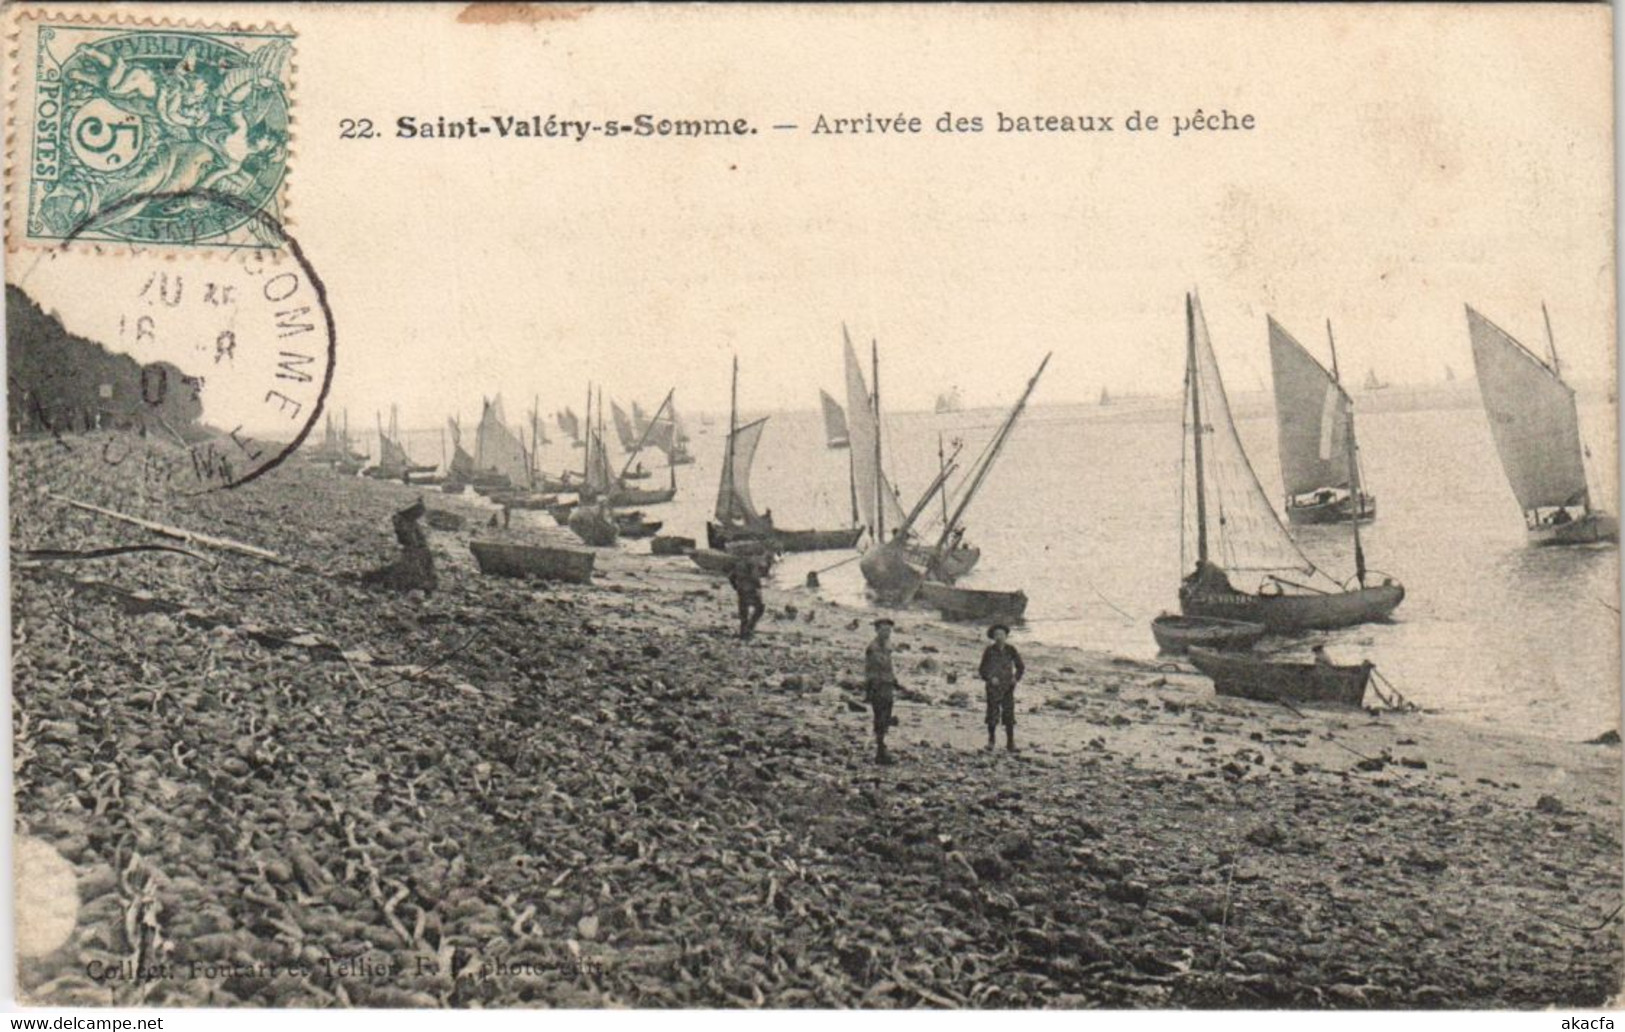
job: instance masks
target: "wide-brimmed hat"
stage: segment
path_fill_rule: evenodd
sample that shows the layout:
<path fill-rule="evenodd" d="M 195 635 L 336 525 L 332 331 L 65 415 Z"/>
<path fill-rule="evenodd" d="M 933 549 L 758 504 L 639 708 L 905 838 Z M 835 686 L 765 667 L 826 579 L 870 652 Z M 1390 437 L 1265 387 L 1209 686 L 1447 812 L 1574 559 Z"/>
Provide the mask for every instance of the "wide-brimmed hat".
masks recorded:
<path fill-rule="evenodd" d="M 1010 633 L 1010 629 L 1008 625 L 1001 623 L 996 623 L 988 628 L 987 637 L 992 639 L 997 631 L 1002 630 L 1008 635 Z"/>
<path fill-rule="evenodd" d="M 873 620 L 873 626 L 878 629 L 883 626 L 895 626 L 895 621 L 888 617 L 881 617 Z"/>

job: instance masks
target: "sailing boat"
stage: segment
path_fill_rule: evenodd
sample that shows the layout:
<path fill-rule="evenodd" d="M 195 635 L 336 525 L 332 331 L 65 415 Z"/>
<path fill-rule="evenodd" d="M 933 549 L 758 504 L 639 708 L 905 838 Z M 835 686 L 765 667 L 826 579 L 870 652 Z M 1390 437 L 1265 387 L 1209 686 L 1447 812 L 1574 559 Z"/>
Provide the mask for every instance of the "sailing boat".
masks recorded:
<path fill-rule="evenodd" d="M 434 464 L 414 464 L 400 440 L 397 408 L 392 404 L 390 421 L 387 431 L 378 416 L 378 431 L 380 456 L 378 464 L 364 471 L 364 475 L 377 479 L 394 480 L 398 479 L 409 480 L 412 475 L 432 472 L 436 468 Z"/>
<path fill-rule="evenodd" d="M 632 423 L 626 412 L 612 399 L 610 403 L 615 431 L 623 451 L 630 452 L 635 448 L 641 435 L 639 431 L 634 430 Z"/>
<path fill-rule="evenodd" d="M 688 435 L 675 409 L 674 396 L 669 396 L 664 417 L 658 411 L 655 418 L 649 419 L 640 406 L 634 401 L 632 417 L 634 429 L 639 438 L 646 438 L 648 445 L 664 453 L 670 466 L 693 464 L 694 459 L 688 450 Z"/>
<path fill-rule="evenodd" d="M 844 412 L 838 402 L 821 388 L 819 392 L 824 420 L 827 448 L 832 449 L 844 449 L 850 446 L 849 432 Z"/>
<path fill-rule="evenodd" d="M 1098 405 L 1103 407 L 1111 405 L 1113 400 L 1106 385 L 1102 387 L 1099 397 Z"/>
<path fill-rule="evenodd" d="M 758 513 L 751 498 L 750 477 L 754 455 L 767 421 L 766 416 L 742 426 L 738 424 L 737 401 L 738 361 L 734 358 L 729 428 L 714 520 L 707 523 L 707 538 L 711 549 L 725 550 L 730 543 L 741 541 L 761 541 L 782 552 L 806 552 L 852 548 L 864 532 L 861 526 L 832 530 L 787 530 L 774 526 L 770 508 L 766 514 Z"/>
<path fill-rule="evenodd" d="M 1051 354 L 1046 354 L 1020 398 L 1010 412 L 972 470 L 953 510 L 946 518 L 932 556 L 921 572 L 922 578 L 916 589 L 919 599 L 937 608 L 947 619 L 974 620 L 1019 620 L 1023 618 L 1028 599 L 1023 591 L 993 591 L 960 587 L 943 581 L 939 574 L 939 557 L 947 554 L 947 550 L 962 536 L 962 519 L 992 468 L 1049 362 Z M 947 460 L 942 454 L 939 439 L 939 466 L 946 466 Z"/>
<path fill-rule="evenodd" d="M 878 347 L 872 344 L 871 354 L 875 393 L 871 396 L 851 342 L 843 327 L 850 442 L 849 458 L 855 521 L 868 527 L 871 544 L 859 566 L 868 584 L 883 598 L 904 598 L 914 590 L 920 579 L 918 570 L 933 558 L 931 548 L 916 539 L 912 527 L 957 466 L 946 462 L 909 514 L 904 515 L 896 492 L 883 471 L 879 415 Z M 946 583 L 968 572 L 979 559 L 980 551 L 959 541 L 947 554 L 938 558 L 941 577 Z"/>
<path fill-rule="evenodd" d="M 963 407 L 962 397 L 958 386 L 952 386 L 949 391 L 938 395 L 935 402 L 934 411 L 939 414 L 960 412 Z"/>
<path fill-rule="evenodd" d="M 319 446 L 308 453 L 311 461 L 330 466 L 342 474 L 351 475 L 360 472 L 368 460 L 369 456 L 354 449 L 350 441 L 346 411 L 340 424 L 336 424 L 330 412 L 326 415 L 323 440 Z"/>
<path fill-rule="evenodd" d="M 1404 588 L 1387 577 L 1379 586 L 1369 586 L 1357 520 L 1351 520 L 1358 587 L 1344 588 L 1314 566 L 1293 541 L 1266 497 L 1237 435 L 1199 301 L 1187 293 L 1186 437 L 1191 445 L 1182 480 L 1183 533 L 1181 543 L 1182 567 L 1193 569 L 1178 590 L 1184 615 L 1253 622 L 1276 632 L 1334 628 L 1385 619 L 1404 598 Z M 1256 572 L 1265 575 L 1259 590 L 1250 593 L 1233 586 L 1228 572 Z M 1196 551 L 1194 567 L 1187 565 L 1192 538 Z M 1353 445 L 1351 427 L 1345 445 Z"/>
<path fill-rule="evenodd" d="M 1575 391 L 1563 381 L 1548 318 L 1547 329 L 1551 360 L 1549 364 L 1468 305 L 1467 315 L 1477 376 L 1492 434 L 1505 472 L 1524 515 L 1531 542 L 1546 545 L 1618 541 L 1618 518 L 1592 507 L 1579 430 Z"/>
<path fill-rule="evenodd" d="M 1444 378 L 1446 382 L 1454 382 L 1457 378 L 1453 369 L 1449 364 L 1445 364 L 1444 369 Z"/>
<path fill-rule="evenodd" d="M 1363 384 L 1363 389 L 1369 391 L 1375 391 L 1387 389 L 1390 384 L 1379 380 L 1374 369 L 1368 369 L 1368 373 Z"/>
<path fill-rule="evenodd" d="M 1267 321 L 1276 410 L 1280 461 L 1288 522 L 1295 524 L 1343 523 L 1352 518 L 1369 521 L 1375 517 L 1375 498 L 1365 491 L 1353 492 L 1352 485 L 1361 478 L 1357 463 L 1357 446 L 1351 437 L 1353 425 L 1352 400 L 1340 383 L 1334 342 L 1331 346 L 1333 368 L 1329 371 L 1271 316 Z"/>
<path fill-rule="evenodd" d="M 570 439 L 572 448 L 585 448 L 585 442 L 581 430 L 581 419 L 571 408 L 567 407 L 554 415 L 558 426 Z"/>
<path fill-rule="evenodd" d="M 475 459 L 462 447 L 462 435 L 460 425 L 455 418 L 448 417 L 447 422 L 453 446 L 453 453 L 448 465 L 448 476 L 441 489 L 447 493 L 459 493 L 466 485 L 477 482 L 478 468 Z"/>
<path fill-rule="evenodd" d="M 667 489 L 646 489 L 629 486 L 627 480 L 634 463 L 670 405 L 673 392 L 669 392 L 643 435 L 633 442 L 623 468 L 619 474 L 612 472 L 603 438 L 603 405 L 601 396 L 598 405 L 599 428 L 589 430 L 582 484 L 578 492 L 581 501 L 588 502 L 606 498 L 612 506 L 637 506 L 658 504 L 671 501 L 675 496 L 675 467 L 669 467 L 670 483 Z M 587 424 L 591 427 L 591 389 Z"/>

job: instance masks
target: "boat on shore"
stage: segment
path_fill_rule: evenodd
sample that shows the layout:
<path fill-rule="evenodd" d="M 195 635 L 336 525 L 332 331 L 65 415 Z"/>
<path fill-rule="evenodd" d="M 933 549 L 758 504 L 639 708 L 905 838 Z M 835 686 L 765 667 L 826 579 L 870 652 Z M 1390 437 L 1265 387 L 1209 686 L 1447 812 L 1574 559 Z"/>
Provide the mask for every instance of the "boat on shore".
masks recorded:
<path fill-rule="evenodd" d="M 925 604 L 937 609 L 944 618 L 953 621 L 1002 621 L 1013 623 L 1023 621 L 1029 598 L 1023 591 L 1002 591 L 968 588 L 924 580 L 919 586 L 915 597 Z"/>
<path fill-rule="evenodd" d="M 1311 562 L 1291 537 L 1262 488 L 1237 434 L 1198 298 L 1186 294 L 1187 368 L 1183 410 L 1188 416 L 1181 434 L 1189 448 L 1182 456 L 1183 467 L 1181 557 L 1184 568 L 1193 570 L 1181 582 L 1178 595 L 1182 615 L 1260 623 L 1273 633 L 1334 628 L 1387 619 L 1404 598 L 1404 587 L 1391 578 L 1369 586 L 1358 520 L 1349 520 L 1353 541 L 1356 587 L 1336 581 Z M 1231 582 L 1230 571 L 1258 573 L 1262 578 L 1258 590 L 1242 591 Z M 1194 550 L 1194 567 L 1187 565 Z"/>
<path fill-rule="evenodd" d="M 482 573 L 513 577 L 530 577 L 581 584 L 590 583 L 595 561 L 594 553 L 581 550 L 512 543 L 474 540 L 468 544 Z"/>
<path fill-rule="evenodd" d="M 396 405 L 391 405 L 391 420 L 386 429 L 379 414 L 378 418 L 379 460 L 377 464 L 362 471 L 363 475 L 374 479 L 387 480 L 399 480 L 410 483 L 428 481 L 414 481 L 412 477 L 429 475 L 437 468 L 435 464 L 414 463 L 401 442 Z"/>
<path fill-rule="evenodd" d="M 764 572 L 772 567 L 774 560 L 773 554 L 763 549 L 750 549 L 736 546 L 727 550 L 707 549 L 693 549 L 687 553 L 694 564 L 701 569 L 707 572 L 726 575 L 732 571 L 740 560 L 744 558 L 753 559 Z"/>
<path fill-rule="evenodd" d="M 1152 622 L 1152 632 L 1161 652 L 1171 654 L 1181 654 L 1194 647 L 1222 650 L 1244 650 L 1250 648 L 1266 635 L 1268 629 L 1263 624 L 1209 617 L 1194 617 L 1163 613 Z"/>
<path fill-rule="evenodd" d="M 813 529 L 799 530 L 781 529 L 774 524 L 770 509 L 764 513 L 757 510 L 751 492 L 751 475 L 755 454 L 768 420 L 764 417 L 743 425 L 738 424 L 737 390 L 738 384 L 738 362 L 736 357 L 733 363 L 729 431 L 725 444 L 723 465 L 713 520 L 706 522 L 707 540 L 712 549 L 724 549 L 733 542 L 758 541 L 780 552 L 803 552 L 852 548 L 864 532 L 861 526 L 824 530 Z"/>
<path fill-rule="evenodd" d="M 650 489 L 633 486 L 627 482 L 626 474 L 633 466 L 639 454 L 648 443 L 650 435 L 669 404 L 672 396 L 671 391 L 640 439 L 635 442 L 620 474 L 616 474 L 610 466 L 605 443 L 601 391 L 597 405 L 598 427 L 592 427 L 592 391 L 589 387 L 587 444 L 581 483 L 577 488 L 578 497 L 584 502 L 607 500 L 612 507 L 648 506 L 672 501 L 676 494 L 675 466 L 668 466 L 669 486 L 664 489 Z"/>
<path fill-rule="evenodd" d="M 567 527 L 585 543 L 594 547 L 610 547 L 616 543 L 620 535 L 619 526 L 607 506 L 593 505 L 580 505 L 575 507 L 568 517 Z"/>
<path fill-rule="evenodd" d="M 1271 316 L 1268 325 L 1279 456 L 1288 522 L 1295 525 L 1342 523 L 1354 520 L 1371 521 L 1376 515 L 1376 498 L 1364 489 L 1364 477 L 1358 462 L 1358 447 L 1354 437 L 1353 400 L 1341 384 L 1335 342 L 1327 325 L 1332 366 L 1329 370 Z"/>
<path fill-rule="evenodd" d="M 1572 545 L 1618 541 L 1618 518 L 1592 505 L 1585 461 L 1587 454 L 1580 437 L 1576 393 L 1563 379 L 1548 316 L 1546 322 L 1550 359 L 1545 361 L 1470 306 L 1466 308 L 1477 376 L 1489 425 L 1504 472 L 1523 513 L 1529 541 L 1537 545 Z"/>
<path fill-rule="evenodd" d="M 1257 701 L 1359 708 L 1374 668 L 1368 660 L 1356 665 L 1271 660 L 1249 655 L 1194 647 L 1189 650 L 1189 660 L 1199 671 L 1213 680 L 1217 694 Z"/>

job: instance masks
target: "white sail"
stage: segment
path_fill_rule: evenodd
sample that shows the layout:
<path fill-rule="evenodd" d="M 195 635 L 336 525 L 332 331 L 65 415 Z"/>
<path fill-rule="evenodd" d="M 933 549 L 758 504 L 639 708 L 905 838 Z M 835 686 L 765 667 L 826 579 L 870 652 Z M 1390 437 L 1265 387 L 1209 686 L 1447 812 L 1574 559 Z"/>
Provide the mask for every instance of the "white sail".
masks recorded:
<path fill-rule="evenodd" d="M 1346 434 L 1349 421 L 1350 398 L 1333 377 L 1289 332 L 1270 317 L 1268 323 L 1271 361 L 1276 408 L 1280 466 L 1286 495 L 1290 498 L 1325 488 L 1349 488 L 1351 482 Z"/>
<path fill-rule="evenodd" d="M 481 471 L 494 471 L 503 475 L 515 486 L 529 485 L 530 479 L 530 462 L 528 454 L 522 443 L 505 425 L 502 401 L 499 395 L 494 399 L 485 403 L 476 437 L 476 462 Z"/>
<path fill-rule="evenodd" d="M 825 427 L 827 446 L 831 448 L 839 448 L 849 446 L 849 434 L 845 416 L 838 402 L 825 391 L 819 390 Z"/>
<path fill-rule="evenodd" d="M 610 465 L 606 448 L 601 434 L 594 431 L 588 434 L 586 463 L 585 488 L 590 492 L 601 494 L 609 492 L 616 484 L 616 476 Z"/>
<path fill-rule="evenodd" d="M 760 518 L 750 495 L 750 478 L 754 456 L 766 423 L 765 417 L 736 428 L 730 436 L 728 449 L 724 457 L 724 467 L 720 483 L 715 513 L 717 520 L 725 524 L 738 521 L 753 522 Z"/>
<path fill-rule="evenodd" d="M 853 483 L 857 498 L 860 519 L 869 529 L 872 537 L 877 536 L 877 504 L 885 507 L 884 521 L 888 531 L 901 526 L 906 518 L 892 488 L 878 469 L 876 453 L 878 430 L 872 399 L 851 342 L 848 338 L 844 343 L 844 349 L 847 395 L 847 419 L 853 475 Z"/>
<path fill-rule="evenodd" d="M 1467 314 L 1477 376 L 1492 434 L 1507 477 L 1523 510 L 1587 503 L 1587 485 L 1574 391 L 1545 363 L 1524 346 L 1469 306 Z"/>
<path fill-rule="evenodd" d="M 1226 570 L 1313 573 L 1315 568 L 1290 537 L 1258 481 L 1244 451 L 1234 425 L 1199 299 L 1192 297 L 1195 367 L 1187 370 L 1183 420 L 1185 424 L 1184 499 L 1184 552 L 1187 570 L 1194 567 L 1197 540 L 1196 465 L 1191 420 L 1190 390 L 1199 389 L 1202 430 L 1202 476 L 1210 560 Z"/>

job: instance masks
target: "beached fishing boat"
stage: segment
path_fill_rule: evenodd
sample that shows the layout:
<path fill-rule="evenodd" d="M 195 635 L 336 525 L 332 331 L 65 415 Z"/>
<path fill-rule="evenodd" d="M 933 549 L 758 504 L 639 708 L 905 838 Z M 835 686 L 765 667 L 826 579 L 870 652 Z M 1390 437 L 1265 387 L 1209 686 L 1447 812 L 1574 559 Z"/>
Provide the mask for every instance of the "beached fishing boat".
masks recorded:
<path fill-rule="evenodd" d="M 1287 662 L 1195 647 L 1189 650 L 1190 661 L 1200 671 L 1213 680 L 1217 694 L 1267 702 L 1356 707 L 1361 705 L 1374 666 L 1368 661 L 1353 666 L 1324 663 Z"/>
<path fill-rule="evenodd" d="M 670 535 L 656 535 L 651 541 L 651 554 L 658 556 L 680 556 L 689 554 L 696 549 L 696 542 L 694 538 Z"/>
<path fill-rule="evenodd" d="M 729 429 L 713 520 L 707 522 L 707 540 L 712 549 L 724 549 L 732 542 L 760 541 L 783 553 L 852 548 L 862 534 L 861 526 L 833 530 L 785 530 L 774 525 L 770 508 L 766 513 L 758 512 L 751 495 L 750 482 L 755 453 L 767 421 L 766 417 L 739 426 L 737 405 L 738 363 L 735 357 L 733 364 Z"/>
<path fill-rule="evenodd" d="M 1548 317 L 1546 321 L 1550 364 L 1469 306 L 1467 314 L 1477 376 L 1493 438 L 1505 473 L 1524 516 L 1530 542 L 1541 545 L 1563 545 L 1618 541 L 1618 518 L 1592 506 L 1585 461 L 1587 454 L 1580 438 L 1575 391 L 1563 380 Z"/>
<path fill-rule="evenodd" d="M 907 535 L 937 492 L 945 489 L 949 475 L 957 466 L 946 456 L 939 458 L 939 475 L 902 523 L 902 533 L 873 546 L 859 563 L 868 585 L 885 601 L 906 601 L 914 596 L 925 582 L 952 584 L 968 572 L 967 561 L 972 565 L 981 552 L 969 550 L 963 543 L 963 518 L 991 471 L 1052 356 L 1046 354 L 1024 390 L 967 476 L 957 495 L 951 512 L 946 513 L 936 543 L 928 549 L 909 548 Z M 878 407 L 875 408 L 876 464 L 878 468 Z M 878 362 L 875 358 L 875 374 L 878 383 Z M 849 346 L 848 357 L 855 360 Z"/>
<path fill-rule="evenodd" d="M 619 527 L 611 512 L 605 507 L 594 505 L 579 505 L 570 513 L 567 523 L 568 528 L 587 544 L 596 547 L 608 547 L 614 545 L 619 537 Z"/>
<path fill-rule="evenodd" d="M 1192 647 L 1225 650 L 1243 650 L 1253 647 L 1268 631 L 1263 624 L 1206 617 L 1193 617 L 1164 613 L 1152 621 L 1152 632 L 1161 652 L 1180 655 Z"/>
<path fill-rule="evenodd" d="M 1003 621 L 1013 623 L 1023 620 L 1029 598 L 1021 591 L 998 591 L 967 588 L 923 580 L 917 589 L 916 598 L 939 611 L 945 619 L 959 621 Z"/>
<path fill-rule="evenodd" d="M 870 544 L 859 565 L 866 582 L 884 601 L 908 598 L 917 587 L 927 566 L 935 564 L 935 580 L 947 584 L 968 573 L 980 558 L 980 550 L 963 542 L 963 534 L 951 534 L 947 546 L 940 550 L 919 540 L 914 525 L 957 467 L 947 461 L 908 514 L 903 513 L 896 489 L 884 473 L 880 420 L 878 345 L 871 344 L 871 359 L 874 393 L 870 392 L 848 333 L 843 325 L 848 427 L 850 438 L 849 461 L 854 521 L 868 528 Z"/>
<path fill-rule="evenodd" d="M 695 565 L 706 572 L 726 575 L 734 569 L 736 563 L 742 558 L 753 558 L 760 568 L 764 570 L 770 569 L 774 561 L 774 555 L 768 551 L 742 549 L 737 547 L 728 550 L 708 549 L 694 549 L 687 553 Z"/>
<path fill-rule="evenodd" d="M 1386 619 L 1404 598 L 1404 587 L 1390 578 L 1369 587 L 1358 520 L 1351 520 L 1357 586 L 1342 585 L 1318 569 L 1291 538 L 1263 490 L 1238 438 L 1199 300 L 1186 295 L 1187 353 L 1183 436 L 1188 447 L 1182 456 L 1182 504 L 1181 567 L 1192 571 L 1182 582 L 1178 595 L 1182 614 L 1261 623 L 1272 632 L 1333 628 Z M 1231 581 L 1230 573 L 1257 573 L 1262 581 L 1254 591 L 1239 590 Z"/>
<path fill-rule="evenodd" d="M 482 573 L 514 577 L 531 577 L 585 584 L 591 581 L 595 559 L 594 553 L 581 550 L 487 541 L 470 541 L 469 546 Z"/>
<path fill-rule="evenodd" d="M 1376 513 L 1376 498 L 1363 488 L 1364 480 L 1359 465 L 1351 398 L 1341 385 L 1335 346 L 1328 321 L 1332 368 L 1328 370 L 1300 343 L 1272 317 L 1267 319 L 1281 468 L 1288 521 L 1294 524 L 1344 523 L 1351 519 L 1372 520 Z"/>
<path fill-rule="evenodd" d="M 634 539 L 652 537 L 662 528 L 663 522 L 644 518 L 644 513 L 636 511 L 630 512 L 617 511 L 613 515 L 620 536 Z"/>
<path fill-rule="evenodd" d="M 819 393 L 825 429 L 826 445 L 828 449 L 844 449 L 849 447 L 850 439 L 845 415 L 839 403 L 825 391 L 820 389 Z"/>

